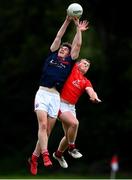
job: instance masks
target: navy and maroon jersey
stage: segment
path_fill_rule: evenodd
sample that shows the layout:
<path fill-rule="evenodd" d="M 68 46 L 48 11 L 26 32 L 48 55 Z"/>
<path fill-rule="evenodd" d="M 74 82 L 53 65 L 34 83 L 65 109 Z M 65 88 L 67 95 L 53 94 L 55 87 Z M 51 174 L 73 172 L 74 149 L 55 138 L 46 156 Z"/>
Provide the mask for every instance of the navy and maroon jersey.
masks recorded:
<path fill-rule="evenodd" d="M 49 88 L 56 87 L 56 88 L 59 92 L 71 71 L 73 65 L 75 61 L 73 60 L 72 60 L 71 56 L 66 57 L 65 60 L 60 59 L 57 54 L 59 52 L 57 51 L 53 52 L 50 52 L 49 56 L 47 58 L 44 63 L 44 65 L 42 71 L 42 75 L 40 79 L 40 86 L 49 87 Z"/>

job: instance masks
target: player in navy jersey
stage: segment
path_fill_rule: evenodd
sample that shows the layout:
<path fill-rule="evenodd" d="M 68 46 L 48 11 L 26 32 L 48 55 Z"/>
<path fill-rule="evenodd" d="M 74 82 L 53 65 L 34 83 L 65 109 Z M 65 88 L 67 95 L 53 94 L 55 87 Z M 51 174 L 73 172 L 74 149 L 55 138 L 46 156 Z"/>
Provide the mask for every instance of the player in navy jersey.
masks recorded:
<path fill-rule="evenodd" d="M 30 160 L 30 170 L 33 175 L 37 174 L 38 157 L 40 156 L 40 152 L 41 152 L 44 164 L 44 166 L 48 167 L 52 165 L 52 163 L 49 156 L 48 147 L 48 139 L 51 132 L 55 124 L 59 109 L 60 105 L 60 96 L 59 92 L 68 76 L 72 68 L 72 67 L 74 60 L 78 58 L 82 42 L 82 31 L 86 31 L 88 28 L 88 23 L 85 19 L 85 21 L 80 21 L 80 23 L 78 18 L 72 18 L 68 16 L 67 16 L 61 27 L 58 32 L 50 48 L 50 53 L 46 60 L 45 59 L 44 65 L 42 71 L 42 75 L 40 79 L 40 85 L 38 90 L 35 96 L 34 109 L 36 113 L 38 122 L 38 140 L 35 149 L 32 154 L 32 156 Z M 71 44 L 69 43 L 62 43 L 61 45 L 61 40 L 68 26 L 71 21 L 73 21 L 76 26 L 76 33 L 73 40 Z"/>

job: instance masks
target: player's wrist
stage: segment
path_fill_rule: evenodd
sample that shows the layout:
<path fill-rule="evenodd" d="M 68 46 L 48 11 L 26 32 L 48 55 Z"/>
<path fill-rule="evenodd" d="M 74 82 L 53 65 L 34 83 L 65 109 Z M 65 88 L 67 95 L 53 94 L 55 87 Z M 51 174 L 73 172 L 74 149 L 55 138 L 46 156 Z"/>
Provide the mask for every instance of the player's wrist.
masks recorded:
<path fill-rule="evenodd" d="M 68 16 L 66 17 L 66 21 L 70 23 L 72 19 L 72 17 Z"/>

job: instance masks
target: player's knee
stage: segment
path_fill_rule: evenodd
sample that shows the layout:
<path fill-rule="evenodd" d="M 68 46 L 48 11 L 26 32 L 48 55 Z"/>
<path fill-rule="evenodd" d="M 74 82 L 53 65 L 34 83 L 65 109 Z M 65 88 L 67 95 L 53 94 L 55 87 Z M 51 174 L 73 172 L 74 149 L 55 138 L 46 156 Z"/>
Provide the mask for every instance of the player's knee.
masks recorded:
<path fill-rule="evenodd" d="M 45 131 L 46 130 L 47 132 L 47 124 L 45 123 L 41 123 L 40 125 L 40 129 L 43 131 Z"/>
<path fill-rule="evenodd" d="M 79 125 L 79 121 L 73 121 L 71 124 L 71 125 L 73 128 L 77 128 Z"/>

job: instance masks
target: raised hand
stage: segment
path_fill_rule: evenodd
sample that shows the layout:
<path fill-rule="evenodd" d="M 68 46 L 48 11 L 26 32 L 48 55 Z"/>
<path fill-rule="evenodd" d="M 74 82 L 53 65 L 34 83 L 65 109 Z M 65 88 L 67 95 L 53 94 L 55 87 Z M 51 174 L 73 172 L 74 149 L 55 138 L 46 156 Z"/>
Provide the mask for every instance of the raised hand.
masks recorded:
<path fill-rule="evenodd" d="M 86 31 L 89 27 L 89 22 L 87 20 L 79 21 L 79 18 L 75 17 L 73 17 L 73 20 L 76 26 L 82 31 Z"/>
<path fill-rule="evenodd" d="M 86 20 L 82 20 L 84 21 L 80 21 L 78 25 L 78 28 L 82 31 L 87 31 L 85 30 L 89 29 L 89 22 Z"/>
<path fill-rule="evenodd" d="M 73 18 L 72 17 L 67 15 L 66 18 L 66 20 L 70 22 Z"/>
<path fill-rule="evenodd" d="M 74 17 L 72 18 L 76 26 L 79 26 L 79 18 L 78 17 Z"/>

